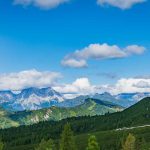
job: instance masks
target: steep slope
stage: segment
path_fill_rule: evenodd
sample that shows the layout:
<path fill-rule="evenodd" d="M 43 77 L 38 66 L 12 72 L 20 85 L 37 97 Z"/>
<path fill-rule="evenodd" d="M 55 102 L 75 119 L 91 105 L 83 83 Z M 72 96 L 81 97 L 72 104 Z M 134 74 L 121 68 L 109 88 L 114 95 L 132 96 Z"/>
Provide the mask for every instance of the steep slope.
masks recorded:
<path fill-rule="evenodd" d="M 93 95 L 82 95 L 72 99 L 68 99 L 64 101 L 63 102 L 58 104 L 59 107 L 74 107 L 80 105 L 84 103 L 86 99 L 90 98 L 94 99 L 98 99 L 102 101 L 108 101 L 122 106 L 120 100 L 119 98 L 119 100 L 117 99 L 109 93 L 105 92 L 106 93 L 99 94 L 97 93 Z"/>
<path fill-rule="evenodd" d="M 40 88 L 42 89 L 36 88 L 28 88 L 23 90 L 18 94 L 14 94 L 10 91 L 6 91 L 0 92 L 0 102 L 1 106 L 8 110 L 15 111 L 31 110 L 35 110 L 39 109 L 46 108 L 50 107 L 54 105 L 57 105 L 57 103 L 62 102 L 64 99 L 62 95 L 51 88 Z"/>
<path fill-rule="evenodd" d="M 129 107 L 139 101 L 143 98 L 150 96 L 150 93 L 123 93 L 116 95 L 110 95 L 112 94 L 106 92 L 101 94 L 97 93 L 93 95 L 82 95 L 77 97 L 73 99 L 65 99 L 61 94 L 57 92 L 53 89 L 49 87 L 50 88 L 40 88 L 42 89 L 36 88 L 31 88 L 23 89 L 19 94 L 15 94 L 11 91 L 0 91 L 0 106 L 1 106 L 7 110 L 12 111 L 34 110 L 42 109 L 43 108 L 47 108 L 52 106 L 63 107 L 67 108 L 70 107 L 75 107 L 80 105 L 84 103 L 87 98 L 99 99 L 100 100 L 104 101 L 108 101 L 122 106 L 126 108 Z"/>
<path fill-rule="evenodd" d="M 9 115 L 9 112 L 8 112 L 2 108 L 0 108 L 0 129 L 3 128 L 8 128 L 14 126 L 15 127 L 19 126 L 19 123 L 18 122 L 14 121 L 10 118 L 9 117 L 10 113 Z"/>
<path fill-rule="evenodd" d="M 13 101 L 14 97 L 14 94 L 10 91 L 0 91 L 0 104 L 6 103 L 12 101 Z"/>
<path fill-rule="evenodd" d="M 82 96 L 79 96 L 75 98 L 71 99 L 67 99 L 64 101 L 56 105 L 59 107 L 73 107 L 78 106 L 84 103 L 86 99 L 90 98 L 91 97 L 87 95 L 83 96 L 85 95 L 80 95 Z"/>
<path fill-rule="evenodd" d="M 8 105 L 12 104 L 15 100 L 15 94 L 10 91 L 0 91 L 0 106 L 6 109 L 8 109 Z"/>
<path fill-rule="evenodd" d="M 133 105 L 139 101 L 146 97 L 149 97 L 150 95 L 150 93 L 123 93 L 116 95 L 112 95 L 109 93 L 105 92 L 100 94 L 98 93 L 97 93 L 93 95 L 80 96 L 73 99 L 66 100 L 61 103 L 58 104 L 58 106 L 63 107 L 74 107 L 80 105 L 84 103 L 85 99 L 89 98 L 98 99 L 104 101 L 108 101 L 122 106 L 126 108 L 127 108 Z"/>
<path fill-rule="evenodd" d="M 141 124 L 150 124 L 150 98 L 144 98 L 144 99 L 140 101 L 134 105 L 128 108 L 124 111 L 121 113 L 120 113 L 123 120 L 125 120 L 122 122 L 131 123 L 134 127 L 134 125 Z"/>
<path fill-rule="evenodd" d="M 122 94 L 114 95 L 114 98 L 117 100 L 116 103 L 123 106 L 127 108 L 128 107 L 129 107 L 133 105 L 139 101 L 147 97 L 150 97 L 150 93 L 120 93 Z"/>
<path fill-rule="evenodd" d="M 52 120 L 56 121 L 61 120 L 66 118 L 84 116 L 90 116 L 99 115 L 103 115 L 106 113 L 111 113 L 123 110 L 124 109 L 120 106 L 116 105 L 112 103 L 99 100 L 93 99 L 86 99 L 84 104 L 82 104 L 78 106 L 70 108 L 66 108 L 52 107 L 47 109 L 43 109 L 34 111 L 30 111 L 18 112 L 11 115 L 10 116 L 11 119 L 17 121 L 21 124 L 23 125 L 25 124 L 27 125 L 40 122 L 41 121 L 45 121 Z"/>
<path fill-rule="evenodd" d="M 150 98 L 146 98 L 129 108 L 121 112 L 99 116 L 94 116 L 92 117 L 88 116 L 84 117 L 72 118 L 67 119 L 56 122 L 52 121 L 40 122 L 40 123 L 29 126 L 21 126 L 17 128 L 13 128 L 2 130 L 0 130 L 0 134 L 4 138 L 4 142 L 6 139 L 7 145 L 7 149 L 10 150 L 12 147 L 12 150 L 19 150 L 23 148 L 27 143 L 25 150 L 29 149 L 33 150 L 35 146 L 35 144 L 38 144 L 41 140 L 42 139 L 52 138 L 57 140 L 60 138 L 60 134 L 62 131 L 63 126 L 68 122 L 70 123 L 74 132 L 77 137 L 78 141 L 79 149 L 84 149 L 86 146 L 87 140 L 90 134 L 92 134 L 96 135 L 99 142 L 100 142 L 101 148 L 106 149 L 116 149 L 120 148 L 122 140 L 122 138 L 126 138 L 129 133 L 131 133 L 135 135 L 136 136 L 136 140 L 140 140 L 138 138 L 142 139 L 144 138 L 146 143 L 147 143 L 149 147 L 150 143 L 150 128 L 148 127 L 142 128 L 138 128 L 131 130 L 117 130 L 115 129 L 126 127 L 130 127 L 134 126 L 135 127 L 141 125 L 150 124 Z M 107 131 L 110 130 L 112 131 Z"/>
<path fill-rule="evenodd" d="M 85 103 L 81 105 L 74 108 L 62 108 L 52 107 L 48 109 L 44 109 L 35 111 L 24 112 L 20 112 L 20 114 L 16 113 L 10 116 L 11 119 L 20 123 L 21 124 L 29 124 L 38 123 L 39 121 L 58 120 L 56 121 L 66 118 L 71 117 L 75 117 L 87 115 L 92 116 L 94 115 L 95 117 L 83 117 L 75 119 L 75 123 L 74 120 L 69 119 L 71 124 L 77 123 L 77 124 L 81 122 L 85 124 L 92 124 L 92 128 L 92 130 L 96 131 L 103 130 L 107 130 L 116 129 L 124 127 L 129 127 L 150 124 L 150 98 L 146 98 L 129 108 L 121 112 L 118 112 L 110 114 L 110 113 L 106 114 L 104 113 L 110 112 L 114 112 L 122 109 L 117 105 L 103 101 L 101 101 L 93 99 L 87 99 Z M 103 116 L 95 116 L 97 114 L 102 115 Z M 87 129 L 91 127 L 91 126 L 87 126 Z M 68 119 L 65 121 L 68 122 Z"/>

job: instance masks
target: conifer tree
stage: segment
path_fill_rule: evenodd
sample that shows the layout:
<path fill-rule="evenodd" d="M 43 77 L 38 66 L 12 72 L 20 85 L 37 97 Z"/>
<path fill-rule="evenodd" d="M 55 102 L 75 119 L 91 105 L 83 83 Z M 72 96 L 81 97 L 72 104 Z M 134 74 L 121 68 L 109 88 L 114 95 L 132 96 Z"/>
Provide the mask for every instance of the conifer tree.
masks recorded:
<path fill-rule="evenodd" d="M 60 150 L 76 150 L 75 139 L 74 141 L 73 130 L 72 132 L 70 124 L 67 123 L 64 127 L 64 129 L 61 136 L 60 145 Z"/>
<path fill-rule="evenodd" d="M 136 138 L 133 136 L 135 135 L 129 134 L 124 144 L 123 145 L 122 150 L 135 150 L 135 144 Z"/>
<path fill-rule="evenodd" d="M 54 143 L 52 139 L 51 139 L 47 141 L 43 140 L 41 142 L 35 149 L 36 150 L 56 150 L 55 144 Z"/>
<path fill-rule="evenodd" d="M 139 149 L 142 150 L 147 150 L 148 149 L 147 146 L 146 142 L 144 138 L 140 138 L 136 139 L 136 148 L 134 149 L 139 150 Z"/>
<path fill-rule="evenodd" d="M 146 142 L 144 138 L 142 138 L 141 146 L 141 150 L 147 150 L 148 148 Z"/>
<path fill-rule="evenodd" d="M 4 145 L 2 141 L 0 139 L 0 150 L 3 150 Z"/>
<path fill-rule="evenodd" d="M 95 136 L 90 136 L 89 140 L 88 141 L 88 145 L 87 150 L 100 150 L 100 148 L 98 144 Z"/>

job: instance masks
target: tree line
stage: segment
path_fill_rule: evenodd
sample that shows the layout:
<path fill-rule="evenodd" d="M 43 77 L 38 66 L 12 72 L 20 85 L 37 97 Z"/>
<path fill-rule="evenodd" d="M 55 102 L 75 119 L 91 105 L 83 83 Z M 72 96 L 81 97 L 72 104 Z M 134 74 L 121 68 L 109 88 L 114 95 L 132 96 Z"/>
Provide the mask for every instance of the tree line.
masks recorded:
<path fill-rule="evenodd" d="M 47 141 L 43 139 L 40 143 L 40 144 L 35 147 L 35 150 L 58 150 L 56 149 L 63 150 L 77 150 L 76 142 L 75 141 L 73 132 L 69 123 L 67 123 L 64 127 L 63 131 L 61 135 L 61 138 L 57 144 L 59 145 L 56 145 L 55 141 L 51 139 L 47 140 Z M 140 150 L 147 150 L 144 143 L 145 143 L 143 139 L 140 143 L 139 141 L 139 145 L 136 145 L 136 138 L 133 134 L 129 133 L 129 134 L 124 142 L 122 142 L 122 149 L 120 150 L 139 150 L 139 146 L 140 148 Z M 93 135 L 91 135 L 88 140 L 87 143 L 88 141 L 87 145 L 86 150 L 101 150 L 100 146 L 97 141 L 96 137 Z M 4 144 L 1 141 L 0 143 L 0 150 L 4 150 L 3 149 Z"/>
<path fill-rule="evenodd" d="M 69 123 L 67 123 L 64 127 L 63 131 L 62 132 L 60 140 L 54 140 L 50 139 L 48 140 L 42 139 L 40 143 L 35 148 L 35 150 L 69 150 L 78 150 L 77 147 L 76 142 L 74 136 L 74 134 Z M 142 140 L 141 140 L 136 143 L 136 138 L 133 134 L 129 133 L 129 134 L 126 138 L 121 144 L 122 144 L 122 149 L 120 150 L 150 150 L 150 149 L 147 149 L 146 144 L 143 138 Z M 96 136 L 92 135 L 88 138 L 86 150 L 101 150 L 100 146 L 97 141 Z M 0 142 L 0 150 L 3 150 L 4 148 L 4 144 L 1 139 Z"/>

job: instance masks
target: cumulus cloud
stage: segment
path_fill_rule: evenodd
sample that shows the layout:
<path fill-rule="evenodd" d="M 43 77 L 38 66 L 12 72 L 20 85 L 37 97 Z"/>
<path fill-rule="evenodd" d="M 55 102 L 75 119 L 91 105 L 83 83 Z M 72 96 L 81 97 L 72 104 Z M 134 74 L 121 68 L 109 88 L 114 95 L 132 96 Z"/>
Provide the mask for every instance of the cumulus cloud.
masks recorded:
<path fill-rule="evenodd" d="M 71 67 L 80 68 L 87 66 L 87 60 L 90 59 L 96 59 L 98 60 L 107 59 L 124 58 L 133 55 L 138 55 L 142 54 L 145 50 L 146 48 L 142 46 L 134 45 L 130 45 L 124 48 L 120 48 L 119 46 L 115 45 L 109 45 L 105 43 L 103 44 L 91 44 L 87 47 L 84 48 L 80 50 L 77 50 L 73 53 L 66 56 L 65 57 L 62 61 L 61 63 L 63 66 L 67 66 Z"/>
<path fill-rule="evenodd" d="M 135 45 L 130 45 L 132 46 L 128 46 L 125 48 L 125 52 L 129 55 L 135 54 L 139 55 L 143 53 L 144 53 L 145 49 L 146 48 L 141 46 Z"/>
<path fill-rule="evenodd" d="M 57 79 L 61 78 L 61 74 L 56 72 L 51 72 L 47 71 L 41 72 L 38 71 L 33 69 L 33 70 L 22 71 L 17 73 L 1 74 L 0 75 L 0 90 L 20 90 L 24 88 L 31 87 L 45 87 L 52 86 L 57 80 Z"/>
<path fill-rule="evenodd" d="M 141 92 L 150 92 L 150 78 L 145 79 L 141 78 L 123 78 L 119 80 L 118 80 L 116 84 L 111 91 L 113 93 L 126 93 Z"/>
<path fill-rule="evenodd" d="M 69 84 L 64 84 L 57 86 L 54 87 L 55 90 L 59 91 L 59 92 L 64 94 L 67 98 L 71 98 L 81 95 L 86 95 L 91 94 L 96 92 L 96 88 L 97 88 L 96 86 L 91 84 L 88 78 L 84 77 L 86 78 L 80 78 L 76 79 L 73 83 Z"/>
<path fill-rule="evenodd" d="M 45 71 L 41 72 L 38 71 L 33 69 L 33 70 L 22 71 L 17 73 L 1 74 L 0 75 L 0 90 L 6 90 L 19 91 L 25 88 L 32 87 L 39 87 L 37 88 L 45 87 L 50 87 L 50 86 L 60 93 L 64 94 L 64 96 L 68 98 L 72 98 L 81 95 L 87 95 L 91 94 L 98 93 L 108 92 L 114 95 L 116 94 L 123 93 L 144 92 L 150 92 L 150 77 L 144 78 L 123 78 L 119 79 L 116 83 L 112 85 L 110 84 L 99 84 L 95 85 L 91 83 L 89 79 L 86 77 L 78 78 L 74 81 L 71 83 L 65 84 L 67 83 L 59 83 L 57 80 L 61 78 L 62 76 L 60 73 L 54 72 Z"/>
<path fill-rule="evenodd" d="M 20 4 L 19 5 L 29 6 L 27 5 L 32 5 L 45 9 L 49 9 L 54 8 L 60 5 L 61 4 L 68 2 L 70 0 L 14 0 L 14 4 L 16 5 Z"/>
<path fill-rule="evenodd" d="M 144 81 L 142 80 L 137 83 L 133 85 L 136 87 L 139 88 L 150 88 L 150 82 Z"/>
<path fill-rule="evenodd" d="M 66 67 L 71 67 L 78 68 L 87 67 L 87 62 L 84 60 L 78 60 L 71 58 L 73 59 L 68 59 L 67 57 L 63 60 L 62 60 L 61 64 Z"/>
<path fill-rule="evenodd" d="M 120 8 L 121 9 L 128 9 L 132 7 L 134 5 L 140 3 L 146 2 L 148 0 L 97 0 L 97 4 L 102 5 L 102 6 L 105 5 L 109 5 Z"/>
<path fill-rule="evenodd" d="M 88 78 L 77 78 L 73 83 L 69 84 L 65 84 L 59 85 L 54 87 L 54 89 L 62 93 L 63 93 L 66 98 L 73 98 L 80 95 L 86 95 L 98 93 L 108 92 L 114 95 L 122 93 L 131 93 L 140 92 L 138 93 L 146 92 L 150 92 L 150 78 L 148 79 L 138 78 L 123 78 L 119 79 L 116 83 L 111 85 L 112 84 L 106 84 L 94 85 L 90 82 Z"/>

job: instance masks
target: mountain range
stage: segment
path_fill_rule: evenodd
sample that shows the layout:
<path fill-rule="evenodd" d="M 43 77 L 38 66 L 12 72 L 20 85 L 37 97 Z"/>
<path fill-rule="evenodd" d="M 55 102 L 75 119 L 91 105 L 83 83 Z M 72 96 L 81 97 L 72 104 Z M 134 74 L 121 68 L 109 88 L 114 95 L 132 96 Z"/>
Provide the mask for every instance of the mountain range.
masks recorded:
<path fill-rule="evenodd" d="M 73 99 L 65 99 L 62 94 L 49 87 L 50 88 L 31 88 L 23 89 L 20 93 L 16 94 L 11 91 L 0 91 L 0 128 L 5 128 L 14 127 L 22 125 L 29 125 L 43 121 L 50 121 L 48 120 L 58 121 L 66 118 L 83 116 L 87 116 L 104 115 L 108 113 L 112 113 L 121 111 L 133 105 L 142 99 L 150 96 L 150 93 L 124 93 L 116 95 L 111 95 L 110 93 L 106 93 L 99 94 L 97 93 L 93 95 L 82 95 Z"/>
<path fill-rule="evenodd" d="M 110 95 L 112 94 L 106 92 L 101 94 L 97 93 L 93 95 L 82 95 L 72 99 L 67 99 L 63 97 L 64 96 L 50 87 L 47 88 L 40 88 L 42 89 L 36 88 L 30 88 L 24 89 L 20 92 L 17 94 L 16 94 L 11 91 L 0 91 L 0 106 L 5 109 L 11 111 L 16 111 L 33 110 L 37 110 L 45 108 L 48 108 L 52 106 L 63 107 L 73 107 L 78 106 L 84 103 L 87 98 L 99 99 L 100 100 L 104 101 L 108 101 L 124 107 L 126 108 L 136 103 L 140 100 L 146 97 L 150 97 L 150 93 L 123 93 L 116 95 Z"/>
<path fill-rule="evenodd" d="M 42 89 L 36 88 L 29 88 L 21 91 L 20 93 L 16 94 L 15 94 L 11 91 L 1 91 L 0 94 L 0 105 L 5 109 L 13 111 L 34 110 L 35 110 L 49 107 L 56 104 L 61 102 L 65 100 L 64 99 L 62 95 L 51 88 L 40 88 Z"/>
<path fill-rule="evenodd" d="M 58 104 L 58 106 L 63 107 L 72 107 L 77 106 L 83 103 L 84 103 L 85 99 L 89 98 L 98 99 L 104 101 L 106 101 L 111 102 L 124 107 L 127 108 L 133 105 L 144 98 L 149 97 L 150 95 L 150 93 L 123 93 L 116 95 L 111 95 L 110 93 L 106 92 L 101 94 L 97 93 L 93 95 L 86 95 L 84 96 L 82 95 L 78 97 L 71 99 L 68 100 L 68 99 Z"/>

